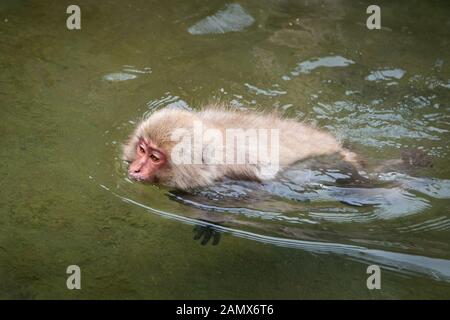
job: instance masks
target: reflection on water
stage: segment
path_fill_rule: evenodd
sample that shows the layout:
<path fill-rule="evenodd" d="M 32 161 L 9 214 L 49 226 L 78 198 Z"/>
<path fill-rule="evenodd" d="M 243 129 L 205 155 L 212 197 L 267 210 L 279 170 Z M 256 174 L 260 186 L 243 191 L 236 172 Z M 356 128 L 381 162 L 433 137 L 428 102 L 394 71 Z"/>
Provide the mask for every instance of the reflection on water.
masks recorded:
<path fill-rule="evenodd" d="M 420 256 L 393 252 L 382 250 L 374 250 L 359 246 L 315 241 L 305 241 L 294 239 L 275 237 L 222 226 L 217 224 L 208 222 L 201 219 L 193 219 L 183 216 L 158 210 L 119 195 L 116 195 L 126 202 L 142 207 L 149 211 L 160 215 L 166 218 L 174 219 L 178 221 L 196 226 L 194 230 L 198 235 L 193 239 L 197 240 L 204 235 L 203 244 L 205 244 L 213 237 L 213 244 L 217 245 L 220 239 L 217 231 L 229 233 L 235 236 L 278 246 L 299 249 L 319 254 L 335 254 L 344 256 L 359 261 L 371 264 L 375 263 L 393 271 L 409 274 L 417 273 L 427 275 L 439 280 L 450 282 L 450 260 L 431 258 L 424 256 Z M 215 228 L 216 233 L 212 232 Z M 205 227 L 204 229 L 198 228 Z"/>
<path fill-rule="evenodd" d="M 135 79 L 141 74 L 150 74 L 151 72 L 151 68 L 147 67 L 141 70 L 137 69 L 133 66 L 132 66 L 127 65 L 123 66 L 122 72 L 111 73 L 104 76 L 103 78 L 108 81 L 124 81 L 128 80 Z"/>
<path fill-rule="evenodd" d="M 439 133 L 448 132 L 448 124 L 436 122 L 426 114 L 420 115 L 410 110 L 423 108 L 428 111 L 435 96 L 425 97 L 415 97 L 405 96 L 393 106 L 383 106 L 383 100 L 374 100 L 366 104 L 358 104 L 351 101 L 338 100 L 330 104 L 319 102 L 312 108 L 319 119 L 335 120 L 334 124 L 328 125 L 330 129 L 341 133 L 356 142 L 370 146 L 377 147 L 387 146 L 402 147 L 399 139 L 440 140 L 441 138 Z"/>
<path fill-rule="evenodd" d="M 307 74 L 319 67 L 345 67 L 351 65 L 349 64 L 354 64 L 354 61 L 345 58 L 341 56 L 331 56 L 329 57 L 325 57 L 307 60 L 298 64 L 291 73 L 292 76 L 297 76 L 302 73 Z"/>
<path fill-rule="evenodd" d="M 450 196 L 450 180 L 412 177 L 404 173 L 393 172 L 368 174 L 360 180 L 355 180 L 354 174 L 343 169 L 324 169 L 326 160 L 319 165 L 322 169 L 316 169 L 317 164 L 306 161 L 281 173 L 277 179 L 262 184 L 242 181 L 225 181 L 213 186 L 190 192 L 171 191 L 168 198 L 206 213 L 193 217 L 159 210 L 113 192 L 116 196 L 129 203 L 137 205 L 157 214 L 187 223 L 207 227 L 204 231 L 206 235 L 201 244 L 206 244 L 211 238 L 216 237 L 211 228 L 238 236 L 257 241 L 319 253 L 331 253 L 343 256 L 354 260 L 382 265 L 393 271 L 410 274 L 419 273 L 439 280 L 450 281 L 450 260 L 428 257 L 425 253 L 421 255 L 413 254 L 416 248 L 396 242 L 394 233 L 438 231 L 443 231 L 450 228 L 450 218 L 443 216 L 412 225 L 406 219 L 403 225 L 387 228 L 384 232 L 392 232 L 392 241 L 386 236 L 382 242 L 367 237 L 365 241 L 360 239 L 362 230 L 371 230 L 377 227 L 378 221 L 404 218 L 410 215 L 417 215 L 429 209 L 431 205 L 429 198 L 449 200 Z M 361 229 L 355 227 L 340 234 L 310 230 L 325 223 L 331 224 L 361 224 Z M 376 250 L 349 244 L 356 243 L 375 243 L 390 250 Z M 203 234 L 199 232 L 196 239 L 200 239 Z M 219 240 L 214 238 L 213 244 L 217 244 Z M 389 251 L 398 250 L 404 253 Z"/>
<path fill-rule="evenodd" d="M 169 108 L 174 108 L 191 110 L 191 109 L 186 102 L 179 97 L 177 96 L 172 96 L 168 91 L 163 97 L 156 99 L 151 100 L 146 103 L 148 110 L 144 113 L 143 117 L 144 119 L 151 115 L 152 113 L 162 107 Z"/>
<path fill-rule="evenodd" d="M 261 89 L 255 86 L 245 83 L 245 85 L 249 90 L 249 91 L 255 93 L 253 94 L 259 95 L 274 96 L 283 95 L 287 93 L 286 91 L 282 91 L 274 89 Z M 274 87 L 279 87 L 278 85 L 274 85 Z"/>
<path fill-rule="evenodd" d="M 371 72 L 365 79 L 369 81 L 389 80 L 396 79 L 401 79 L 404 75 L 406 73 L 404 70 L 400 69 L 394 69 L 390 70 L 379 70 Z"/>
<path fill-rule="evenodd" d="M 189 28 L 188 29 L 189 33 L 196 35 L 220 33 L 233 32 L 240 31 L 254 23 L 254 18 L 247 13 L 239 4 L 234 3 L 226 5 L 225 9 L 219 11 L 213 15 L 206 18 L 198 22 Z"/>
<path fill-rule="evenodd" d="M 371 181 L 373 185 L 361 186 L 347 186 L 341 184 L 343 174 L 327 171 L 323 172 L 308 170 L 289 170 L 282 175 L 279 181 L 270 181 L 263 184 L 236 182 L 232 181 L 198 191 L 194 198 L 191 194 L 186 200 L 181 194 L 177 199 L 191 205 L 207 210 L 225 213 L 242 213 L 248 216 L 255 216 L 270 220 L 275 219 L 298 223 L 306 220 L 292 217 L 286 219 L 280 210 L 284 207 L 283 200 L 299 202 L 298 208 L 291 204 L 288 211 L 296 210 L 296 215 L 302 212 L 307 218 L 308 223 L 324 220 L 335 222 L 357 222 L 361 223 L 379 219 L 393 219 L 421 213 L 430 207 L 429 197 L 437 199 L 450 199 L 450 180 L 428 179 L 415 178 L 402 174 L 393 173 L 385 174 L 378 174 L 379 183 L 383 181 L 390 182 L 390 186 L 376 186 L 376 181 Z M 280 208 L 277 213 L 244 208 L 254 205 L 255 200 L 264 203 L 272 200 L 272 206 Z M 239 208 L 229 206 L 239 199 Z M 338 202 L 349 205 L 341 207 Z M 341 208 L 336 212 L 336 206 Z"/>

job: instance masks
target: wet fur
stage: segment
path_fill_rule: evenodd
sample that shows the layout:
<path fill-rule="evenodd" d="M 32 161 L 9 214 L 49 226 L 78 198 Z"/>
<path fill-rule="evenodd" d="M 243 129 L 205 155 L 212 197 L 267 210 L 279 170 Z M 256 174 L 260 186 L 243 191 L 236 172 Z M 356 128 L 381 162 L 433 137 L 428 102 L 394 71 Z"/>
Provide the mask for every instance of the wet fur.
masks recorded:
<path fill-rule="evenodd" d="M 255 164 L 237 164 L 233 165 L 225 164 L 187 164 L 175 165 L 170 158 L 170 154 L 177 141 L 171 141 L 171 132 L 179 127 L 193 131 L 193 122 L 202 121 L 204 129 L 213 128 L 221 130 L 224 137 L 226 128 L 249 129 L 279 129 L 279 164 L 281 170 L 301 160 L 317 156 L 337 154 L 357 168 L 359 164 L 356 154 L 345 149 L 339 141 L 331 134 L 291 119 L 284 119 L 275 113 L 269 113 L 234 110 L 223 105 L 211 104 L 199 111 L 191 111 L 175 109 L 163 109 L 154 113 L 137 125 L 136 129 L 123 147 L 123 159 L 130 162 L 134 160 L 137 144 L 140 138 L 148 138 L 169 156 L 167 165 L 156 174 L 155 180 L 162 184 L 184 190 L 210 185 L 225 177 L 240 180 L 262 181 L 268 178 L 260 176 L 259 169 L 266 164 L 262 162 Z"/>

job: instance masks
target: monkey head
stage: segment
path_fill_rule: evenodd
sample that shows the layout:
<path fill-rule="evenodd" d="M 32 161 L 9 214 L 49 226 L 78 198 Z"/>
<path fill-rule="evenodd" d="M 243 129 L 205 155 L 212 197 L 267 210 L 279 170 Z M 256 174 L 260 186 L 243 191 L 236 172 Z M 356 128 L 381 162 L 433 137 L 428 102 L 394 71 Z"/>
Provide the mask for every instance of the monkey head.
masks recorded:
<path fill-rule="evenodd" d="M 167 163 L 167 156 L 162 150 L 158 149 L 156 145 L 150 140 L 146 138 L 140 138 L 136 146 L 135 154 L 135 158 L 130 164 L 128 170 L 128 176 L 136 180 L 143 181 L 153 181 L 157 172 Z"/>
<path fill-rule="evenodd" d="M 175 165 L 172 161 L 171 156 L 171 152 L 174 146 L 178 142 L 171 139 L 173 131 L 179 128 L 192 128 L 192 124 L 196 117 L 190 112 L 179 110 L 164 109 L 154 113 L 149 117 L 139 123 L 127 141 L 123 146 L 123 158 L 128 164 L 128 176 L 132 179 L 145 182 L 156 182 L 166 185 L 179 187 L 184 189 L 191 185 L 193 185 L 191 181 L 196 175 L 191 173 L 185 166 Z"/>

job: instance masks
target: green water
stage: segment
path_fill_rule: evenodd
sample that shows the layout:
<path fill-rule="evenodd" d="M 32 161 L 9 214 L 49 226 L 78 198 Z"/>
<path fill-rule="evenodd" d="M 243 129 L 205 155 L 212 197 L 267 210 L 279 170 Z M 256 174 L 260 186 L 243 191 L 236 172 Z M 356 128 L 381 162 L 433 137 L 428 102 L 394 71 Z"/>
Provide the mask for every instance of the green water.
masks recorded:
<path fill-rule="evenodd" d="M 363 299 L 450 298 L 450 187 L 449 146 L 450 112 L 450 7 L 447 1 L 378 1 L 382 11 L 382 29 L 370 31 L 365 26 L 369 1 L 242 1 L 238 3 L 255 22 L 241 31 L 221 34 L 190 34 L 187 28 L 225 8 L 227 1 L 76 1 L 81 8 L 81 30 L 68 31 L 66 25 L 68 1 L 1 1 L 0 6 L 0 299 L 88 299 L 92 298 L 161 299 L 251 298 L 255 299 L 358 298 Z M 367 160 L 370 171 L 385 160 L 398 158 L 403 148 L 420 148 L 433 157 L 432 168 L 384 168 L 373 186 L 341 188 L 326 172 L 301 168 L 290 175 L 297 183 L 282 181 L 260 186 L 230 183 L 189 194 L 128 181 L 120 155 L 120 145 L 141 117 L 167 105 L 194 108 L 213 99 L 231 102 L 236 107 L 278 109 L 285 115 L 323 127 L 340 137 Z M 196 224 L 218 224 L 219 245 L 194 240 Z M 66 267 L 75 264 L 82 268 L 82 290 L 66 289 Z M 366 289 L 366 267 L 371 264 L 382 266 L 381 290 Z M 341 57 L 351 61 L 347 66 L 308 68 L 316 58 Z M 135 78 L 121 81 L 110 81 L 117 73 Z"/>

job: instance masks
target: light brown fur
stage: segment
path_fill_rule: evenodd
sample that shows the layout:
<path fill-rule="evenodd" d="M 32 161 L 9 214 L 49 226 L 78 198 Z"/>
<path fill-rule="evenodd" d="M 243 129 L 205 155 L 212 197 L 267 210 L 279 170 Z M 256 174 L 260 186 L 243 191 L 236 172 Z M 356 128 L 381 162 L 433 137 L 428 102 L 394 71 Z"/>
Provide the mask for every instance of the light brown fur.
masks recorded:
<path fill-rule="evenodd" d="M 169 157 L 172 149 L 177 142 L 171 140 L 172 131 L 180 127 L 192 131 L 194 121 L 201 121 L 205 128 L 215 128 L 224 132 L 227 128 L 254 129 L 279 129 L 279 164 L 281 170 L 301 160 L 312 157 L 325 155 L 340 154 L 345 161 L 352 163 L 357 168 L 359 164 L 356 155 L 342 147 L 341 143 L 332 135 L 323 131 L 290 119 L 283 119 L 275 114 L 268 114 L 231 110 L 220 105 L 211 105 L 200 111 L 194 112 L 172 109 L 163 109 L 156 112 L 139 124 L 123 149 L 123 159 L 132 162 L 135 158 L 136 146 L 140 138 L 148 138 L 169 156 L 168 164 L 156 174 L 155 180 L 161 184 L 185 190 L 203 186 L 210 185 L 224 177 L 235 179 L 261 181 L 268 177 L 261 177 L 259 169 L 266 164 L 259 162 L 255 164 L 215 164 L 174 164 Z"/>

